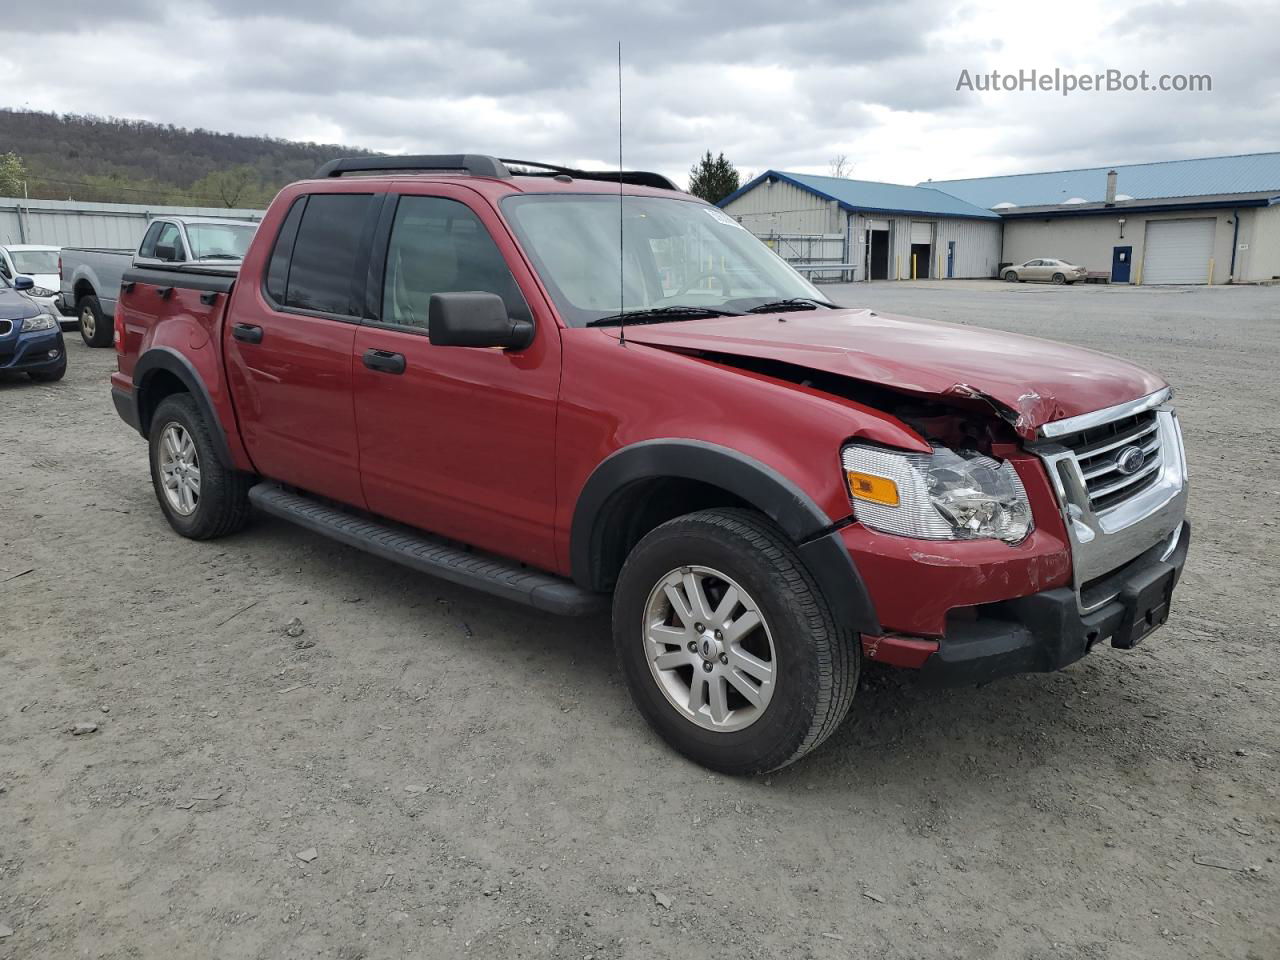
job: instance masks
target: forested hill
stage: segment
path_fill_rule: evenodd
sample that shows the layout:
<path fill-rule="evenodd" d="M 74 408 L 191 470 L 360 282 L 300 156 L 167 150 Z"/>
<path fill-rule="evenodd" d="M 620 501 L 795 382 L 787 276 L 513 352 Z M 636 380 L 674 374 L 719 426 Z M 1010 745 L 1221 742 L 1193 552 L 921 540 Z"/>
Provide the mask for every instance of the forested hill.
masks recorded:
<path fill-rule="evenodd" d="M 0 195 L 22 195 L 22 180 L 31 198 L 232 207 L 263 207 L 283 184 L 312 175 L 320 164 L 336 156 L 369 155 L 369 151 L 335 145 L 298 142 L 187 129 L 135 120 L 0 109 Z M 16 155 L 22 165 L 4 162 L 8 154 Z"/>

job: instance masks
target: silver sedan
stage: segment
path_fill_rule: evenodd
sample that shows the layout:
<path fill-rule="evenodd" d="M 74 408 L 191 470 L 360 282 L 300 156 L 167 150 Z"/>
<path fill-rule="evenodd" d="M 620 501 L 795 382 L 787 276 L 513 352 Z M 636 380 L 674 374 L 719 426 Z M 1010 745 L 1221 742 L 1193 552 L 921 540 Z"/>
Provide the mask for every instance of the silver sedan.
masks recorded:
<path fill-rule="evenodd" d="M 1009 282 L 1051 282 L 1057 284 L 1070 284 L 1086 278 L 1087 269 L 1060 259 L 1043 258 L 1030 260 L 1022 264 L 1011 265 L 1005 268 L 1002 274 L 1003 279 Z"/>

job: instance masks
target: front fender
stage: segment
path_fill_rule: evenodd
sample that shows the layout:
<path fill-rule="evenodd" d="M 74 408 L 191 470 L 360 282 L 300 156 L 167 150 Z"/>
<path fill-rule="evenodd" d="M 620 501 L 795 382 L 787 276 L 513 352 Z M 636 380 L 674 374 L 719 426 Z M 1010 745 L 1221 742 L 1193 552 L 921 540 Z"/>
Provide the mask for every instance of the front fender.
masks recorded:
<path fill-rule="evenodd" d="M 673 438 L 642 441 L 616 451 L 597 466 L 583 487 L 574 510 L 570 536 L 570 561 L 574 580 L 586 588 L 601 589 L 598 573 L 608 526 L 608 503 L 618 492 L 637 481 L 664 478 L 696 480 L 726 491 L 765 514 L 786 533 L 820 586 L 840 627 L 863 633 L 878 634 L 879 627 L 870 596 L 832 521 L 803 490 L 775 469 L 737 451 L 703 441 Z"/>

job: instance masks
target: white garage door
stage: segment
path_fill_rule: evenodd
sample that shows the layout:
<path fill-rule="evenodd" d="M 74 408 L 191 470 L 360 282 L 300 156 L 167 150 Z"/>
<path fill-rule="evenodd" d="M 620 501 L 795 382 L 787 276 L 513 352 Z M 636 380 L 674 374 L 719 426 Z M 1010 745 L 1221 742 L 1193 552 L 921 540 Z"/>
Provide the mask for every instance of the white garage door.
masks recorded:
<path fill-rule="evenodd" d="M 911 244 L 932 244 L 932 232 L 933 224 L 928 222 L 911 221 Z"/>
<path fill-rule="evenodd" d="M 1142 283 L 1147 284 L 1205 284 L 1208 279 L 1209 261 L 1213 254 L 1213 245 L 1216 220 L 1212 218 L 1182 220 L 1150 221 L 1146 225 L 1145 246 Z"/>

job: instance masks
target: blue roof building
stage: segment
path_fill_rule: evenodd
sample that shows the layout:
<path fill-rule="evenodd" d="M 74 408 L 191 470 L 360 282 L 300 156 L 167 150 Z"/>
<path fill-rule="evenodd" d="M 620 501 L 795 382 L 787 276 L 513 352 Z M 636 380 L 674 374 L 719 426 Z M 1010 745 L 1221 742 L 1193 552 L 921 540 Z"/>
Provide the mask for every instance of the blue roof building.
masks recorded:
<path fill-rule="evenodd" d="M 931 277 L 975 278 L 996 276 L 1001 246 L 1001 220 L 999 215 L 932 187 L 906 185 L 768 170 L 720 202 L 721 207 L 795 266 L 817 279 L 903 279 Z"/>
<path fill-rule="evenodd" d="M 1002 277 L 1006 267 L 1045 257 L 1083 265 L 1096 277 L 1115 283 L 1198 284 L 1280 280 L 1280 152 L 1274 152 L 919 183 L 914 186 L 769 170 L 723 200 L 720 206 L 786 258 L 819 279 L 880 279 Z M 840 264 L 838 274 L 820 269 L 822 264 Z"/>

